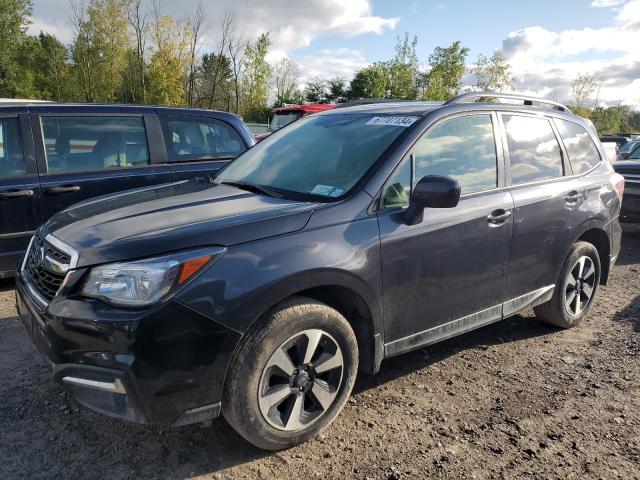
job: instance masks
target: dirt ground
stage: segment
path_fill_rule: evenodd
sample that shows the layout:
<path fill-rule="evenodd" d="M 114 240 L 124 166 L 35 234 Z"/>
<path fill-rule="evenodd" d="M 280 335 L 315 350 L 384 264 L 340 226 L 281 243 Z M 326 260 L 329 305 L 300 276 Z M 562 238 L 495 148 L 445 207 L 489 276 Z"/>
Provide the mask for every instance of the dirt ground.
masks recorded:
<path fill-rule="evenodd" d="M 52 382 L 48 369 L 15 316 L 12 282 L 0 283 L 0 479 L 31 478 L 321 478 L 325 479 L 486 478 L 593 479 L 640 478 L 640 231 L 625 231 L 622 254 L 608 286 L 601 289 L 588 320 L 571 331 L 560 331 L 538 322 L 532 311 L 426 349 L 385 361 L 379 376 L 360 376 L 351 400 L 336 422 L 313 441 L 281 453 L 263 453 L 244 442 L 221 418 L 206 428 L 198 426 L 170 429 L 141 426 L 110 419 L 81 408 L 63 388 Z"/>

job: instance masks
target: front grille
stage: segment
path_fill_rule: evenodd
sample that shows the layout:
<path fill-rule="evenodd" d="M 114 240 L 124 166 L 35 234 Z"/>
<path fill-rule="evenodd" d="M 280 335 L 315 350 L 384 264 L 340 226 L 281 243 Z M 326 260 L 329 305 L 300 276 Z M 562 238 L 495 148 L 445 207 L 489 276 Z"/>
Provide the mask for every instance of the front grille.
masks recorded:
<path fill-rule="evenodd" d="M 46 255 L 60 262 L 68 265 L 71 259 L 69 255 L 57 249 L 47 242 L 36 237 L 33 241 L 25 262 L 23 272 L 27 281 L 42 297 L 48 301 L 53 299 L 63 282 L 65 275 L 53 272 L 46 269 L 43 264 L 43 257 Z"/>

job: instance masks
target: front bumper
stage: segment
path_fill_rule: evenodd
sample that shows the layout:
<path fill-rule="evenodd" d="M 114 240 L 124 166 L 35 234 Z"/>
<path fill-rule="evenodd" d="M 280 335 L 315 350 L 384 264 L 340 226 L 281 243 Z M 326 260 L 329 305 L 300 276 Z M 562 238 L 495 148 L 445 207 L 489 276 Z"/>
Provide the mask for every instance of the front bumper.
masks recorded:
<path fill-rule="evenodd" d="M 18 273 L 16 280 L 16 302 L 19 315 L 33 342 L 51 365 L 55 379 L 69 387 L 77 400 L 88 408 L 107 415 L 141 423 L 177 426 L 209 419 L 218 416 L 227 367 L 241 334 L 175 301 L 169 300 L 151 309 L 137 310 L 117 309 L 102 302 L 58 294 L 46 308 L 34 300 L 24 280 Z"/>

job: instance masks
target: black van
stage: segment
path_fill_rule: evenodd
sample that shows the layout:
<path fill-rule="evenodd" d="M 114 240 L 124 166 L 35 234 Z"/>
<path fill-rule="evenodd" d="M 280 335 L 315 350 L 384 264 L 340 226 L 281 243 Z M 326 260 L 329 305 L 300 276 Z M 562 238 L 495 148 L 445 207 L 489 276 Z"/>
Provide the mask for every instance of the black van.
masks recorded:
<path fill-rule="evenodd" d="M 36 228 L 55 213 L 79 201 L 105 194 L 200 176 L 206 177 L 215 173 L 230 160 L 254 145 L 255 139 L 240 117 L 231 113 L 203 110 L 121 105 L 98 105 L 43 103 L 17 103 L 0 105 L 0 278 L 12 275 L 19 257 L 25 249 Z"/>

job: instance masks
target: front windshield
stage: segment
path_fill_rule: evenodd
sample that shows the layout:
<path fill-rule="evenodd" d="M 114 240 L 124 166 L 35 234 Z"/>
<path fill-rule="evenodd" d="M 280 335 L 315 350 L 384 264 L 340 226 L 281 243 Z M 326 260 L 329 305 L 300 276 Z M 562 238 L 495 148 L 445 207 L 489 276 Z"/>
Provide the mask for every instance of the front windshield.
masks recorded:
<path fill-rule="evenodd" d="M 622 147 L 620 148 L 619 153 L 627 153 L 633 151 L 636 147 L 640 145 L 640 140 L 635 140 L 626 144 Z"/>
<path fill-rule="evenodd" d="M 217 178 L 217 182 L 248 183 L 285 191 L 331 198 L 339 197 L 352 188 L 381 155 L 406 128 L 416 121 L 418 117 L 378 116 L 371 114 L 334 114 L 306 117 L 287 128 L 272 135 L 249 150 L 228 165 Z"/>
<path fill-rule="evenodd" d="M 270 130 L 274 132 L 287 125 L 299 119 L 303 114 L 299 111 L 289 111 L 285 112 L 279 112 L 274 115 L 271 122 Z"/>

